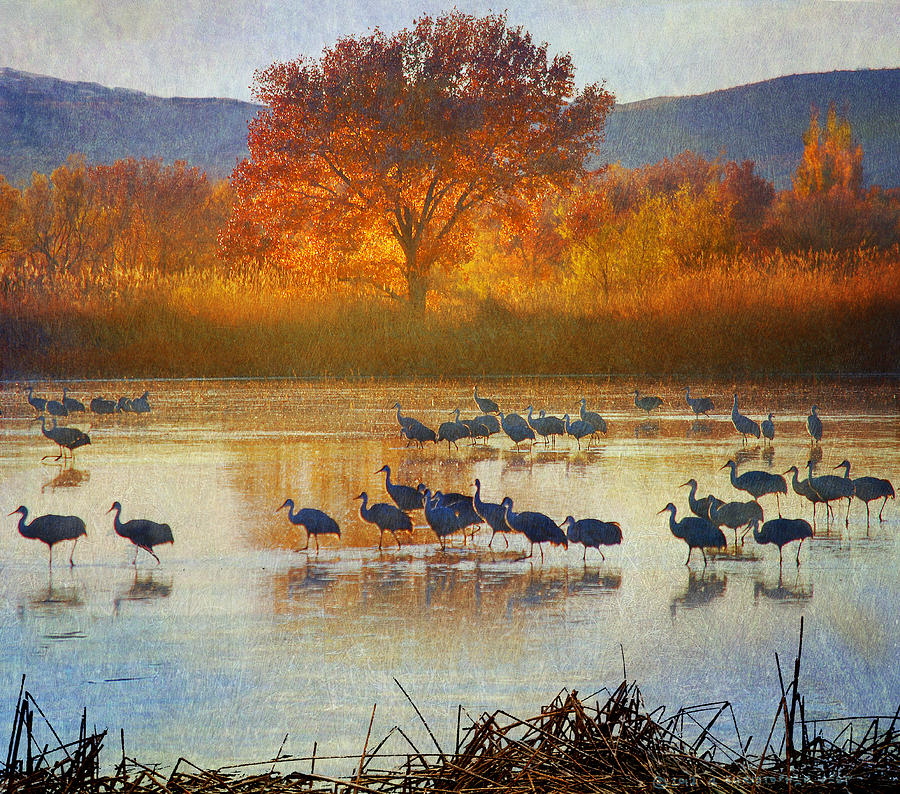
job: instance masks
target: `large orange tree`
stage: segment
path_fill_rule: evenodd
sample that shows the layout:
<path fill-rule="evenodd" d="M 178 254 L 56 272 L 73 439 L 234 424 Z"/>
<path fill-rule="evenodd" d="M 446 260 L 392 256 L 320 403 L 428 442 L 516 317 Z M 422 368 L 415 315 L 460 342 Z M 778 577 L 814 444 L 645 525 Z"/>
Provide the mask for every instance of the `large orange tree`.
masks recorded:
<path fill-rule="evenodd" d="M 472 219 L 512 201 L 540 208 L 547 190 L 565 188 L 582 174 L 599 141 L 614 97 L 598 83 L 576 90 L 570 55 L 549 56 L 547 44 L 535 44 L 525 30 L 508 26 L 505 15 L 471 16 L 455 10 L 438 17 L 423 16 L 410 28 L 388 35 L 376 29 L 370 36 L 342 38 L 316 61 L 304 57 L 273 65 L 255 75 L 254 96 L 266 106 L 250 124 L 250 157 L 239 164 L 232 175 L 236 206 L 220 240 L 227 256 L 247 262 L 294 269 L 302 281 L 311 286 L 348 282 L 366 285 L 421 308 L 433 273 L 461 262 L 473 239 Z"/>

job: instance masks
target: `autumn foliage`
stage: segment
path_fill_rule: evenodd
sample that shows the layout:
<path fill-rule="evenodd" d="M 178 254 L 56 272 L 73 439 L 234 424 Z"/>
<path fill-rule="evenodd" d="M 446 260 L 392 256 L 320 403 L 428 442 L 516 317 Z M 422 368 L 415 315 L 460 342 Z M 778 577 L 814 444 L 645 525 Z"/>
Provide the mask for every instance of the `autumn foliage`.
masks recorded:
<path fill-rule="evenodd" d="M 475 221 L 512 207 L 540 208 L 550 190 L 562 190 L 585 173 L 585 163 L 599 142 L 613 97 L 597 84 L 576 92 L 570 56 L 549 56 L 547 44 L 536 45 L 522 28 L 509 28 L 502 14 L 478 18 L 454 11 L 439 17 L 422 16 L 412 27 L 389 36 L 377 30 L 364 38 L 342 38 L 316 61 L 305 58 L 275 64 L 256 75 L 255 96 L 267 106 L 250 126 L 250 157 L 234 171 L 235 209 L 221 240 L 227 255 L 238 260 L 275 262 L 294 271 L 307 284 L 359 283 L 422 307 L 433 275 L 457 267 L 472 254 Z"/>

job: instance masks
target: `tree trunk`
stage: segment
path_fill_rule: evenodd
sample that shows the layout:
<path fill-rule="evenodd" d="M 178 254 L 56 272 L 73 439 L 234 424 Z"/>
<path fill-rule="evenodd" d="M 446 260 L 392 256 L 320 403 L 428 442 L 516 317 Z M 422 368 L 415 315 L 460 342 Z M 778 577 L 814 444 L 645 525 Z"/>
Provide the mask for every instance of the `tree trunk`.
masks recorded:
<path fill-rule="evenodd" d="M 427 278 L 416 275 L 410 275 L 408 278 L 409 300 L 410 307 L 417 311 L 424 311 L 426 303 L 427 287 Z"/>

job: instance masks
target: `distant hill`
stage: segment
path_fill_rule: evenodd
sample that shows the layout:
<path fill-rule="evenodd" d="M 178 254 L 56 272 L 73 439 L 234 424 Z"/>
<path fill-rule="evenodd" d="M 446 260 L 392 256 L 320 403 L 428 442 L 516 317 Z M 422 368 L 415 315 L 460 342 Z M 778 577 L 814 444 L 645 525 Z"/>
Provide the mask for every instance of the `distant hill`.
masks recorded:
<path fill-rule="evenodd" d="M 162 98 L 122 88 L 111 89 L 94 83 L 66 81 L 0 67 L 0 171 L 13 185 L 29 180 L 32 172 L 48 173 L 65 162 L 71 152 L 83 152 L 88 161 L 109 163 L 125 157 L 161 157 L 164 161 L 185 160 L 216 178 L 228 177 L 239 158 L 247 157 L 247 125 L 259 109 L 252 104 L 230 99 L 200 98 Z"/>
<path fill-rule="evenodd" d="M 818 107 L 823 121 L 829 102 L 834 101 L 838 112 L 849 116 L 854 137 L 862 145 L 865 184 L 900 188 L 900 68 L 793 75 L 696 96 L 666 97 L 618 105 L 607 119 L 606 139 L 600 161 L 620 162 L 630 168 L 672 157 L 687 149 L 711 159 L 723 151 L 726 160 L 754 160 L 758 173 L 773 182 L 778 190 L 789 187 L 803 150 L 802 136 L 808 127 L 812 105 Z"/>
<path fill-rule="evenodd" d="M 831 100 L 849 116 L 855 137 L 863 145 L 865 182 L 900 188 L 900 68 L 794 75 L 696 96 L 659 98 L 618 105 L 609 117 L 601 161 L 620 162 L 628 168 L 656 162 L 689 149 L 710 159 L 724 152 L 725 159 L 755 161 L 760 174 L 773 181 L 778 189 L 788 187 L 802 151 L 802 135 L 808 126 L 811 106 L 818 106 L 823 114 Z M 109 162 L 125 157 L 159 156 L 167 163 L 180 158 L 207 171 L 214 179 L 229 175 L 238 159 L 247 156 L 247 122 L 257 114 L 257 105 L 230 99 L 161 98 L 125 89 L 111 89 L 94 83 L 70 82 L 0 67 L 0 172 L 16 185 L 27 180 L 33 171 L 49 173 L 73 152 L 84 152 L 89 162 Z"/>

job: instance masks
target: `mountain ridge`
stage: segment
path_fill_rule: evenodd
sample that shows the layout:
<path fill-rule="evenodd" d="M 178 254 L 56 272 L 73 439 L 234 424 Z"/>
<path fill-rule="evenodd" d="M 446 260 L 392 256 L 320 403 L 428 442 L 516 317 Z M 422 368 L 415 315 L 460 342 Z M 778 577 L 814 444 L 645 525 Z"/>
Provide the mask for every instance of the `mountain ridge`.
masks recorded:
<path fill-rule="evenodd" d="M 605 140 L 594 163 L 619 162 L 628 169 L 670 158 L 687 149 L 710 159 L 720 155 L 735 161 L 754 160 L 759 174 L 772 181 L 779 190 L 790 186 L 790 177 L 799 162 L 812 105 L 823 113 L 831 100 L 850 120 L 855 139 L 863 146 L 864 183 L 897 189 L 900 179 L 900 69 L 871 69 L 795 74 L 695 95 L 654 97 L 616 105 L 606 122 Z M 247 156 L 247 125 L 262 107 L 246 101 L 219 97 L 161 97 L 128 88 L 108 87 L 94 82 L 66 80 L 2 67 L 0 71 L 0 171 L 12 184 L 24 184 L 34 171 L 48 174 L 74 152 L 82 152 L 89 162 L 108 162 L 127 157 L 160 157 L 166 162 L 184 160 L 217 178 L 227 177 L 239 159 Z"/>

